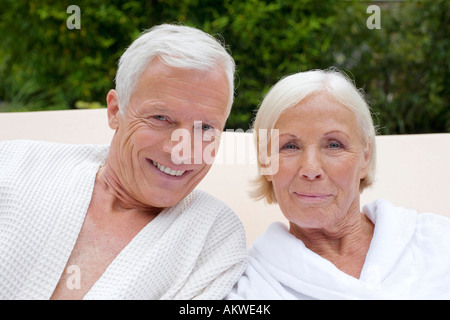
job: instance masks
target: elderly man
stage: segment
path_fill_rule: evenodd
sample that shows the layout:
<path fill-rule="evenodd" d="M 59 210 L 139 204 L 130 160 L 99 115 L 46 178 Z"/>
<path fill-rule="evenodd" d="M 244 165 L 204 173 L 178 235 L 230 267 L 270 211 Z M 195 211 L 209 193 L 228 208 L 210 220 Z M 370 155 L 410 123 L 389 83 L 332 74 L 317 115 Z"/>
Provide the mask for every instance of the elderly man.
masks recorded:
<path fill-rule="evenodd" d="M 109 146 L 81 145 L 65 145 L 45 142 L 9 141 L 0 144 L 0 299 L 221 299 L 229 292 L 245 268 L 246 250 L 244 230 L 235 214 L 225 205 L 208 194 L 194 189 L 206 174 L 212 164 L 203 155 L 213 155 L 233 101 L 234 61 L 222 46 L 212 37 L 199 30 L 185 26 L 161 25 L 151 29 L 133 42 L 120 59 L 116 80 L 116 89 L 107 94 L 108 121 L 115 134 Z"/>

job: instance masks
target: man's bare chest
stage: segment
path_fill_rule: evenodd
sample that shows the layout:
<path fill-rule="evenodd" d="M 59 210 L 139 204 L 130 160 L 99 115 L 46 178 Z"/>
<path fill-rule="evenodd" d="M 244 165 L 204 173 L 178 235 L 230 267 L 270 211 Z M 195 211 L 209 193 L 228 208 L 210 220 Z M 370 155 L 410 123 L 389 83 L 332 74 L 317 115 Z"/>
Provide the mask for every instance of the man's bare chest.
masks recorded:
<path fill-rule="evenodd" d="M 115 258 L 131 239 L 124 239 L 115 234 L 111 234 L 107 232 L 94 223 L 91 218 L 87 215 L 73 250 L 67 263 L 64 271 L 52 296 L 52 299 L 82 299 L 100 277 Z"/>
<path fill-rule="evenodd" d="M 69 258 L 63 273 L 52 295 L 51 299 L 82 299 L 89 291 L 119 254 L 145 225 L 148 221 L 131 220 L 129 216 L 121 219 L 118 215 L 109 215 L 102 213 L 100 218 L 98 212 L 93 212 L 91 208 L 88 211 L 77 240 Z"/>

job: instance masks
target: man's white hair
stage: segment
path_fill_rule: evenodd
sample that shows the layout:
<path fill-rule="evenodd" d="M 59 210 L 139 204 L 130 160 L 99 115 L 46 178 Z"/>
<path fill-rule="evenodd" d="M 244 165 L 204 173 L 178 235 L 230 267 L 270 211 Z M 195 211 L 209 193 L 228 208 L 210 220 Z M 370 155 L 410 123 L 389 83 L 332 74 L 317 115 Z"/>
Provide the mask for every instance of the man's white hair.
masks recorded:
<path fill-rule="evenodd" d="M 135 89 L 139 78 L 146 68 L 156 56 L 169 66 L 180 68 L 212 71 L 218 68 L 223 68 L 229 83 L 230 92 L 227 110 L 229 116 L 234 97 L 234 83 L 235 63 L 233 59 L 222 44 L 212 36 L 196 28 L 179 25 L 164 24 L 155 26 L 141 34 L 127 49 L 121 57 L 119 61 L 118 69 L 115 80 L 120 112 L 124 114 L 133 93 Z"/>

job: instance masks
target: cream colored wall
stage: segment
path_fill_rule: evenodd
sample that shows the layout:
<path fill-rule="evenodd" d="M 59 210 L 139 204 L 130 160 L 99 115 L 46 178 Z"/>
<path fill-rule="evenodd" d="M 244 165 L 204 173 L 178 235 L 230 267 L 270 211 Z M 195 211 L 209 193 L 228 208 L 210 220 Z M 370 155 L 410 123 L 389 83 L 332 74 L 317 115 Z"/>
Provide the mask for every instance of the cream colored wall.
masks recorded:
<path fill-rule="evenodd" d="M 363 192 L 361 199 L 361 205 L 381 197 L 397 205 L 415 209 L 419 212 L 432 212 L 450 217 L 450 133 L 440 134 L 381 136 L 377 137 L 377 146 L 378 150 L 376 182 L 371 188 Z M 248 197 L 248 192 L 251 188 L 249 180 L 256 175 L 256 162 L 252 136 L 248 133 L 225 132 L 222 137 L 221 146 L 215 162 L 208 174 L 198 187 L 212 194 L 226 203 L 235 211 L 243 222 L 247 233 L 247 241 L 249 245 L 273 221 L 286 221 L 276 205 L 266 205 L 263 201 L 255 202 Z M 14 139 L 29 139 L 71 143 L 108 144 L 114 133 L 108 126 L 105 109 L 95 109 L 93 110 L 82 110 L 12 113 L 0 113 L 0 141 Z"/>

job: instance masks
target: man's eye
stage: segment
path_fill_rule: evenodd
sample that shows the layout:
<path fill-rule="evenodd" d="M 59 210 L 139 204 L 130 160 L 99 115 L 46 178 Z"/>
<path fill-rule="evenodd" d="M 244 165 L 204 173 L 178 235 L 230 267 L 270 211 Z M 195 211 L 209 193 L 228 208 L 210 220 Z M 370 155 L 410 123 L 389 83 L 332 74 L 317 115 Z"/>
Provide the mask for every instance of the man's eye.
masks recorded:
<path fill-rule="evenodd" d="M 213 129 L 213 127 L 207 124 L 202 124 L 202 129 L 203 131 L 207 131 Z"/>
<path fill-rule="evenodd" d="M 197 130 L 208 131 L 215 128 L 211 127 L 213 126 L 207 124 L 200 121 L 196 121 L 194 124 L 194 130 Z"/>
<path fill-rule="evenodd" d="M 158 115 L 154 116 L 155 119 L 161 121 L 165 121 L 168 119 L 164 116 L 160 115 Z"/>

